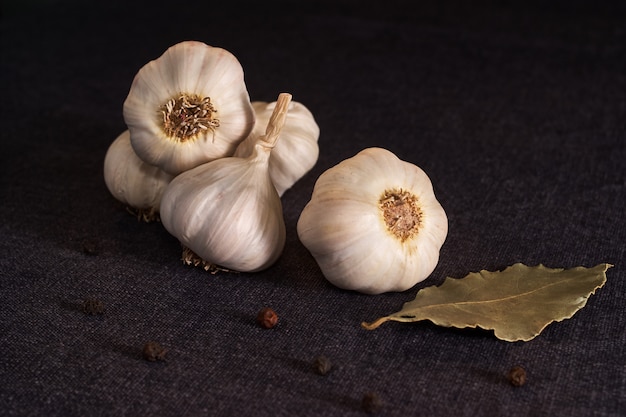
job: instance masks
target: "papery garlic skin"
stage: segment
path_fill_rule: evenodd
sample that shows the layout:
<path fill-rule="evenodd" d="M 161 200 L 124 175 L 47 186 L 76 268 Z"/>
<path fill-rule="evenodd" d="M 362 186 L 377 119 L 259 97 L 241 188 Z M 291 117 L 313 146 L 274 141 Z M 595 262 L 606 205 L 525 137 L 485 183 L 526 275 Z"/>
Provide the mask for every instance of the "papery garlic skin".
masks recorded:
<path fill-rule="evenodd" d="M 320 129 L 311 111 L 301 103 L 292 100 L 289 106 L 285 124 L 282 128 L 280 138 L 270 156 L 269 167 L 270 176 L 280 196 L 313 168 L 319 158 L 319 148 L 318 141 L 320 133 Z M 264 134 L 266 126 L 277 102 L 252 101 L 252 105 L 254 109 L 256 122 L 252 131 L 246 139 L 239 144 L 235 152 L 235 156 L 245 157 L 251 154 L 258 137 Z"/>
<path fill-rule="evenodd" d="M 254 114 L 244 79 L 243 68 L 234 55 L 224 49 L 207 45 L 196 41 L 185 41 L 168 48 L 163 55 L 142 67 L 135 77 L 123 107 L 123 117 L 130 131 L 132 147 L 141 159 L 174 175 L 209 161 L 233 154 L 239 142 L 246 138 L 254 126 Z"/>
<path fill-rule="evenodd" d="M 399 158 L 389 151 L 381 148 L 369 148 L 325 171 L 315 184 L 311 199 L 302 212 L 297 224 L 297 232 L 301 241 L 314 257 L 326 279 L 337 287 L 369 294 L 407 290 L 430 275 L 438 263 L 440 249 L 446 238 L 449 224 L 444 209 L 436 199 L 430 179 L 422 169 Z M 397 212 L 385 216 L 384 203 Z M 405 195 L 409 205 L 399 204 Z M 415 226 L 399 233 L 406 224 Z"/>
<path fill-rule="evenodd" d="M 269 153 L 261 151 L 249 158 L 228 157 L 213 161 L 185 172 L 176 177 L 166 189 L 161 204 L 161 221 L 165 228 L 183 244 L 205 261 L 234 271 L 251 272 L 265 269 L 276 261 L 284 248 L 286 235 L 281 203 L 266 168 Z"/>
<path fill-rule="evenodd" d="M 104 158 L 104 177 L 107 188 L 117 200 L 136 210 L 144 220 L 149 221 L 157 219 L 163 190 L 174 177 L 155 166 L 147 164 L 136 155 L 131 145 L 129 131 L 125 130 L 110 145 Z"/>
<path fill-rule="evenodd" d="M 269 175 L 269 159 L 274 143 L 266 143 L 265 138 L 269 135 L 275 141 L 284 122 L 284 114 L 291 95 L 279 96 L 281 104 L 274 115 L 281 119 L 276 128 L 270 120 L 266 134 L 257 141 L 251 155 L 247 158 L 227 157 L 209 162 L 178 175 L 165 190 L 161 204 L 161 220 L 166 229 L 184 245 L 206 262 L 227 269 L 243 272 L 253 272 L 265 269 L 273 264 L 280 256 L 285 246 L 286 232 L 281 201 Z"/>

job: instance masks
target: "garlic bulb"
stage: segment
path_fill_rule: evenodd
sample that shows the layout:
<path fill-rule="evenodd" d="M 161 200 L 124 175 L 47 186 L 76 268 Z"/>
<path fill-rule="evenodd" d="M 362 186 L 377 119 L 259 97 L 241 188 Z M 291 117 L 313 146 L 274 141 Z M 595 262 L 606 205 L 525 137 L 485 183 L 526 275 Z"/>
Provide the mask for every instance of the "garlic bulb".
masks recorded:
<path fill-rule="evenodd" d="M 313 255 L 326 279 L 338 287 L 370 294 L 406 290 L 429 276 L 438 263 L 440 249 L 447 235 L 448 227 L 447 216 L 435 196 L 430 179 L 419 167 L 399 159 L 391 152 L 381 148 L 369 148 L 325 171 L 315 184 L 311 199 L 302 212 L 297 224 L 297 232 L 302 243 Z"/>
<path fill-rule="evenodd" d="M 280 196 L 311 169 L 318 160 L 319 152 L 318 142 L 320 130 L 311 112 L 301 103 L 292 101 L 289 107 L 285 123 L 281 131 L 280 138 L 270 156 L 269 167 L 270 176 Z M 277 102 L 270 103 L 257 101 L 252 103 L 255 113 L 256 123 L 250 135 L 242 142 L 238 146 L 235 152 L 235 156 L 245 157 L 251 154 L 259 137 L 264 134 L 264 131 Z"/>
<path fill-rule="evenodd" d="M 157 167 L 147 164 L 136 155 L 131 145 L 129 131 L 125 130 L 110 145 L 104 158 L 104 177 L 107 188 L 116 199 L 137 211 L 138 216 L 146 221 L 157 220 L 161 198 L 164 189 L 174 177 Z"/>
<path fill-rule="evenodd" d="M 277 105 L 267 127 L 266 134 L 259 138 L 251 155 L 247 158 L 227 157 L 209 162 L 180 174 L 166 188 L 161 201 L 161 220 L 166 229 L 183 244 L 207 263 L 236 271 L 247 272 L 259 271 L 270 266 L 278 259 L 284 247 L 286 234 L 281 202 L 268 171 L 270 154 L 284 123 L 291 95 L 284 93 L 279 96 Z"/>
<path fill-rule="evenodd" d="M 123 115 L 130 132 L 132 146 L 139 157 L 148 163 L 157 166 L 174 175 L 209 161 L 233 154 L 237 144 L 247 137 L 254 124 L 254 114 L 244 80 L 243 70 L 238 60 L 229 51 L 194 41 L 185 41 L 171 47 L 160 57 L 148 63 L 139 70 L 134 79 L 123 107 Z"/>

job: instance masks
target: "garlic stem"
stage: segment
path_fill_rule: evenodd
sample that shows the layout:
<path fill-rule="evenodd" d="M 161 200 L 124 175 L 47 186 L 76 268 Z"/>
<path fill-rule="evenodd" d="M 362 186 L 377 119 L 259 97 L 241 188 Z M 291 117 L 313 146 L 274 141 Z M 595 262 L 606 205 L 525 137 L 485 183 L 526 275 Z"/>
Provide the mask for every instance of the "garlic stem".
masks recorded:
<path fill-rule="evenodd" d="M 276 104 L 268 123 L 265 134 L 261 137 L 259 139 L 258 143 L 267 148 L 272 148 L 275 146 L 281 130 L 285 123 L 289 105 L 293 96 L 288 93 L 279 93 Z"/>

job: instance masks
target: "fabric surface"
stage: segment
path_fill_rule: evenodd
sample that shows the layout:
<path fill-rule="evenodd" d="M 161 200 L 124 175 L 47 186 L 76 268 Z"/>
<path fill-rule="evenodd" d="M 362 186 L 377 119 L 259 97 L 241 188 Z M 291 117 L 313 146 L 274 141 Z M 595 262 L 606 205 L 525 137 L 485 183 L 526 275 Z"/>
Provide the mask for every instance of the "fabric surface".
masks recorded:
<path fill-rule="evenodd" d="M 626 181 L 626 11 L 621 3 L 571 2 L 447 1 L 227 2 L 87 2 L 35 1 L 4 2 L 1 21 L 0 290 L 0 408 L 4 416 L 363 416 L 362 398 L 369 391 L 381 398 L 380 416 L 626 416 L 626 274 L 624 269 Z M 211 273 L 181 264 L 179 242 L 158 223 L 141 223 L 110 195 L 103 180 L 103 159 L 110 143 L 126 128 L 121 108 L 137 70 L 182 40 L 197 40 L 227 49 L 241 61 L 252 101 L 274 101 L 280 92 L 287 92 L 310 109 L 321 129 L 319 158 L 314 168 L 282 196 L 288 243 L 276 265 L 254 274 Z M 297 237 L 296 223 L 321 172 L 373 145 L 383 147 L 426 171 L 449 218 L 449 232 L 433 275 L 408 291 L 371 296 L 338 289 L 326 281 L 315 261 Z M 418 290 L 481 270 L 499 270 L 518 262 L 560 268 L 611 263 L 606 282 L 571 319 L 549 325 L 537 338 L 527 342 L 504 342 L 486 330 L 441 328 L 431 323 L 388 323 L 371 332 L 359 325 L 399 310 Z M 266 305 L 275 309 L 280 321 L 274 329 L 261 329 L 255 322 L 256 313 Z M 165 361 L 149 362 L 142 358 L 142 347 L 151 339 L 168 349 Z M 523 387 L 513 387 L 505 376 L 513 365 L 523 365 L 529 378 Z M 104 303 L 103 315 L 83 314 L 81 303 L 92 296 Z M 334 365 L 325 377 L 313 372 L 312 361 L 323 353 Z"/>

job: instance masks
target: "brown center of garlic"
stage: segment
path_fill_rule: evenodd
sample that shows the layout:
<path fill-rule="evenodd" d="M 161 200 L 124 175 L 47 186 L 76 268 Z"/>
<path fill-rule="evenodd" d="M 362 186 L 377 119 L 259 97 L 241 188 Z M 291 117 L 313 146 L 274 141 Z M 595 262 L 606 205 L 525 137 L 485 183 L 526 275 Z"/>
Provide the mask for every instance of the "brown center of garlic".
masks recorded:
<path fill-rule="evenodd" d="M 173 98 L 166 102 L 159 110 L 162 115 L 162 128 L 166 135 L 174 140 L 182 142 L 192 140 L 200 133 L 207 130 L 213 130 L 220 125 L 220 121 L 215 116 L 216 110 L 211 102 L 210 97 L 202 97 L 196 94 L 190 94 L 182 93 L 177 98 Z"/>
<path fill-rule="evenodd" d="M 422 216 L 422 212 L 418 204 L 418 200 L 416 196 L 410 192 L 399 189 L 391 189 L 384 192 L 380 198 L 379 202 L 379 206 L 388 229 L 391 232 L 402 242 L 410 238 L 417 233 L 420 227 Z"/>

